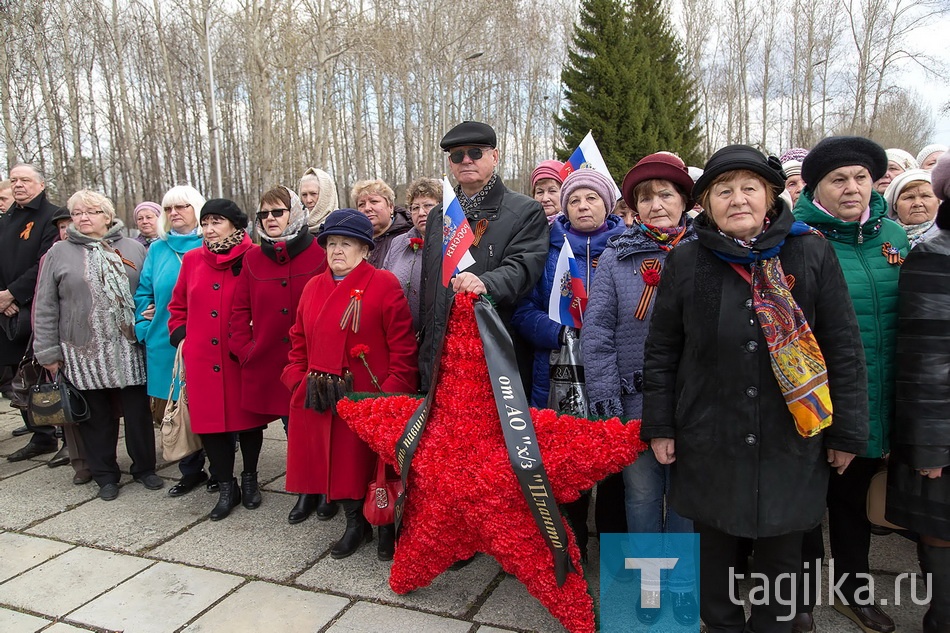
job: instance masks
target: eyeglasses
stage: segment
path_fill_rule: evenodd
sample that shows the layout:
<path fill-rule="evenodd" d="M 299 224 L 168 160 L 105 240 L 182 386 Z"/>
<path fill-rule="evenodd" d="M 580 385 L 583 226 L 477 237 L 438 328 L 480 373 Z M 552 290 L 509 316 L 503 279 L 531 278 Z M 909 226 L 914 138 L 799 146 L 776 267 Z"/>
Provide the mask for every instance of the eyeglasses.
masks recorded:
<path fill-rule="evenodd" d="M 165 212 L 169 213 L 174 210 L 174 211 L 181 212 L 191 207 L 191 204 L 177 204 L 173 206 L 167 206 L 163 207 Z"/>
<path fill-rule="evenodd" d="M 99 210 L 95 210 L 77 211 L 71 212 L 70 215 L 73 218 L 77 218 L 81 217 L 85 215 L 90 217 L 104 214 L 105 212 L 100 209 Z"/>
<path fill-rule="evenodd" d="M 262 210 L 258 212 L 258 217 L 261 221 L 265 220 L 269 217 L 273 217 L 274 219 L 278 219 L 282 217 L 285 213 L 289 211 L 288 209 L 276 209 L 268 211 Z"/>
<path fill-rule="evenodd" d="M 423 204 L 415 204 L 411 205 L 409 209 L 411 214 L 416 214 L 424 212 L 427 213 L 431 211 L 437 205 L 434 203 L 425 203 Z"/>
<path fill-rule="evenodd" d="M 484 148 L 480 147 L 475 147 L 465 150 L 457 150 L 450 153 L 449 157 L 452 162 L 456 164 L 461 164 L 463 161 L 466 153 L 471 160 L 476 161 L 480 160 L 485 153 L 491 152 L 493 148 L 488 147 Z"/>

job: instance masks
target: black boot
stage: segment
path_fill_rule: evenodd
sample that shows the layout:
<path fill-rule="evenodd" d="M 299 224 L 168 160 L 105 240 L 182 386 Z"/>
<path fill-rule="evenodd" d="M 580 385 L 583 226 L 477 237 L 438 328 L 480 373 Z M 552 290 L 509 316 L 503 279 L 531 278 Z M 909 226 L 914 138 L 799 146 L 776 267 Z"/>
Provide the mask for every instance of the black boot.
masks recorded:
<path fill-rule="evenodd" d="M 288 523 L 293 525 L 305 521 L 318 505 L 320 499 L 324 495 L 314 494 L 300 494 L 295 505 L 288 515 Z"/>
<path fill-rule="evenodd" d="M 262 497 L 259 489 L 257 472 L 242 472 L 241 485 L 241 496 L 244 507 L 248 509 L 256 509 L 262 504 Z"/>
<path fill-rule="evenodd" d="M 324 521 L 332 519 L 338 513 L 339 505 L 337 502 L 328 500 L 326 495 L 318 495 L 319 498 L 316 509 L 316 515 L 319 520 Z"/>
<path fill-rule="evenodd" d="M 229 515 L 232 509 L 238 505 L 241 501 L 241 492 L 236 479 L 232 477 L 231 481 L 221 481 L 218 483 L 219 487 L 219 498 L 217 503 L 210 513 L 209 518 L 213 521 L 221 520 Z"/>
<path fill-rule="evenodd" d="M 332 558 L 337 559 L 345 558 L 356 552 L 362 544 L 370 542 L 373 537 L 372 528 L 366 520 L 362 512 L 363 499 L 358 500 L 340 500 L 346 519 L 346 528 L 342 537 L 333 547 L 330 554 Z"/>
<path fill-rule="evenodd" d="M 395 524 L 389 524 L 387 525 L 379 526 L 378 531 L 377 556 L 380 561 L 393 561 L 395 545 Z"/>
<path fill-rule="evenodd" d="M 922 633 L 950 633 L 950 548 L 942 547 L 937 547 L 918 542 L 918 552 L 921 568 L 924 574 L 931 574 L 932 596 L 930 606 L 923 619 Z"/>

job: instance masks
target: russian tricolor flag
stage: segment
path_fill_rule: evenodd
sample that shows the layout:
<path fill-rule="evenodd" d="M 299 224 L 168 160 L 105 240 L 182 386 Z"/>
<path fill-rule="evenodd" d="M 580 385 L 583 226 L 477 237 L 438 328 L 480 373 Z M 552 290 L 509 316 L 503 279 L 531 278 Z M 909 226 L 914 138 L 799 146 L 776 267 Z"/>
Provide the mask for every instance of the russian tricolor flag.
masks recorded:
<path fill-rule="evenodd" d="M 461 206 L 448 179 L 443 178 L 443 233 L 442 284 L 447 288 L 453 276 L 473 265 L 475 261 L 469 250 L 474 241 L 474 234 Z"/>
<path fill-rule="evenodd" d="M 615 182 L 592 135 L 589 131 L 578 147 L 564 164 L 560 173 L 562 181 L 572 172 L 583 167 L 593 168 L 609 178 L 611 184 Z M 622 195 L 618 187 L 614 183 L 615 196 L 613 201 L 604 201 L 609 203 L 616 202 Z"/>
<path fill-rule="evenodd" d="M 569 243 L 566 237 L 559 255 L 554 274 L 551 293 L 549 300 L 549 317 L 562 325 L 579 329 L 583 321 L 583 313 L 586 308 L 588 296 L 577 263 Z"/>

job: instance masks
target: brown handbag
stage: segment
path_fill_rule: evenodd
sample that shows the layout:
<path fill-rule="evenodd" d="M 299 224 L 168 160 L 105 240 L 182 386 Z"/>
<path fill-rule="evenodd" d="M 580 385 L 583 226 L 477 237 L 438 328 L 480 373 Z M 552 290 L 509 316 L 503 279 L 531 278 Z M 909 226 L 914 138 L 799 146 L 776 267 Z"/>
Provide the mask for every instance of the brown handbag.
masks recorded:
<path fill-rule="evenodd" d="M 11 382 L 12 395 L 11 400 L 11 406 L 24 411 L 28 410 L 30 401 L 30 391 L 32 387 L 40 382 L 43 375 L 44 369 L 35 358 L 33 351 L 33 339 L 31 335 L 25 354 L 18 365 L 17 370 Z"/>
<path fill-rule="evenodd" d="M 364 516 L 371 525 L 382 526 L 394 523 L 395 517 L 395 502 L 402 489 L 402 483 L 401 478 L 386 478 L 386 464 L 381 458 L 377 458 L 377 466 L 376 479 L 369 484 L 363 507 Z"/>
<path fill-rule="evenodd" d="M 202 448 L 200 437 L 192 432 L 190 422 L 182 356 L 183 341 L 177 348 L 174 363 L 170 388 L 161 428 L 162 452 L 164 460 L 176 461 L 196 452 Z M 178 400 L 172 400 L 176 382 L 180 384 L 179 396 Z"/>

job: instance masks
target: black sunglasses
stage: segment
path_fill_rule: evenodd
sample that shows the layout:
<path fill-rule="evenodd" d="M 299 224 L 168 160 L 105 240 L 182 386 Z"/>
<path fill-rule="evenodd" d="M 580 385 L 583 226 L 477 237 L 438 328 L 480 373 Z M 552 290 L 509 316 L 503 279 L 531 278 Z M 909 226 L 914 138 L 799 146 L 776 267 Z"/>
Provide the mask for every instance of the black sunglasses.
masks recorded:
<path fill-rule="evenodd" d="M 276 209 L 269 211 L 262 211 L 264 210 L 258 212 L 258 217 L 261 221 L 266 220 L 270 216 L 276 219 L 281 218 L 288 209 Z"/>
<path fill-rule="evenodd" d="M 493 148 L 472 147 L 467 150 L 457 150 L 450 153 L 449 157 L 452 162 L 456 164 L 462 164 L 464 157 L 467 154 L 470 159 L 474 161 L 477 161 L 481 159 L 485 153 L 490 152 Z"/>

